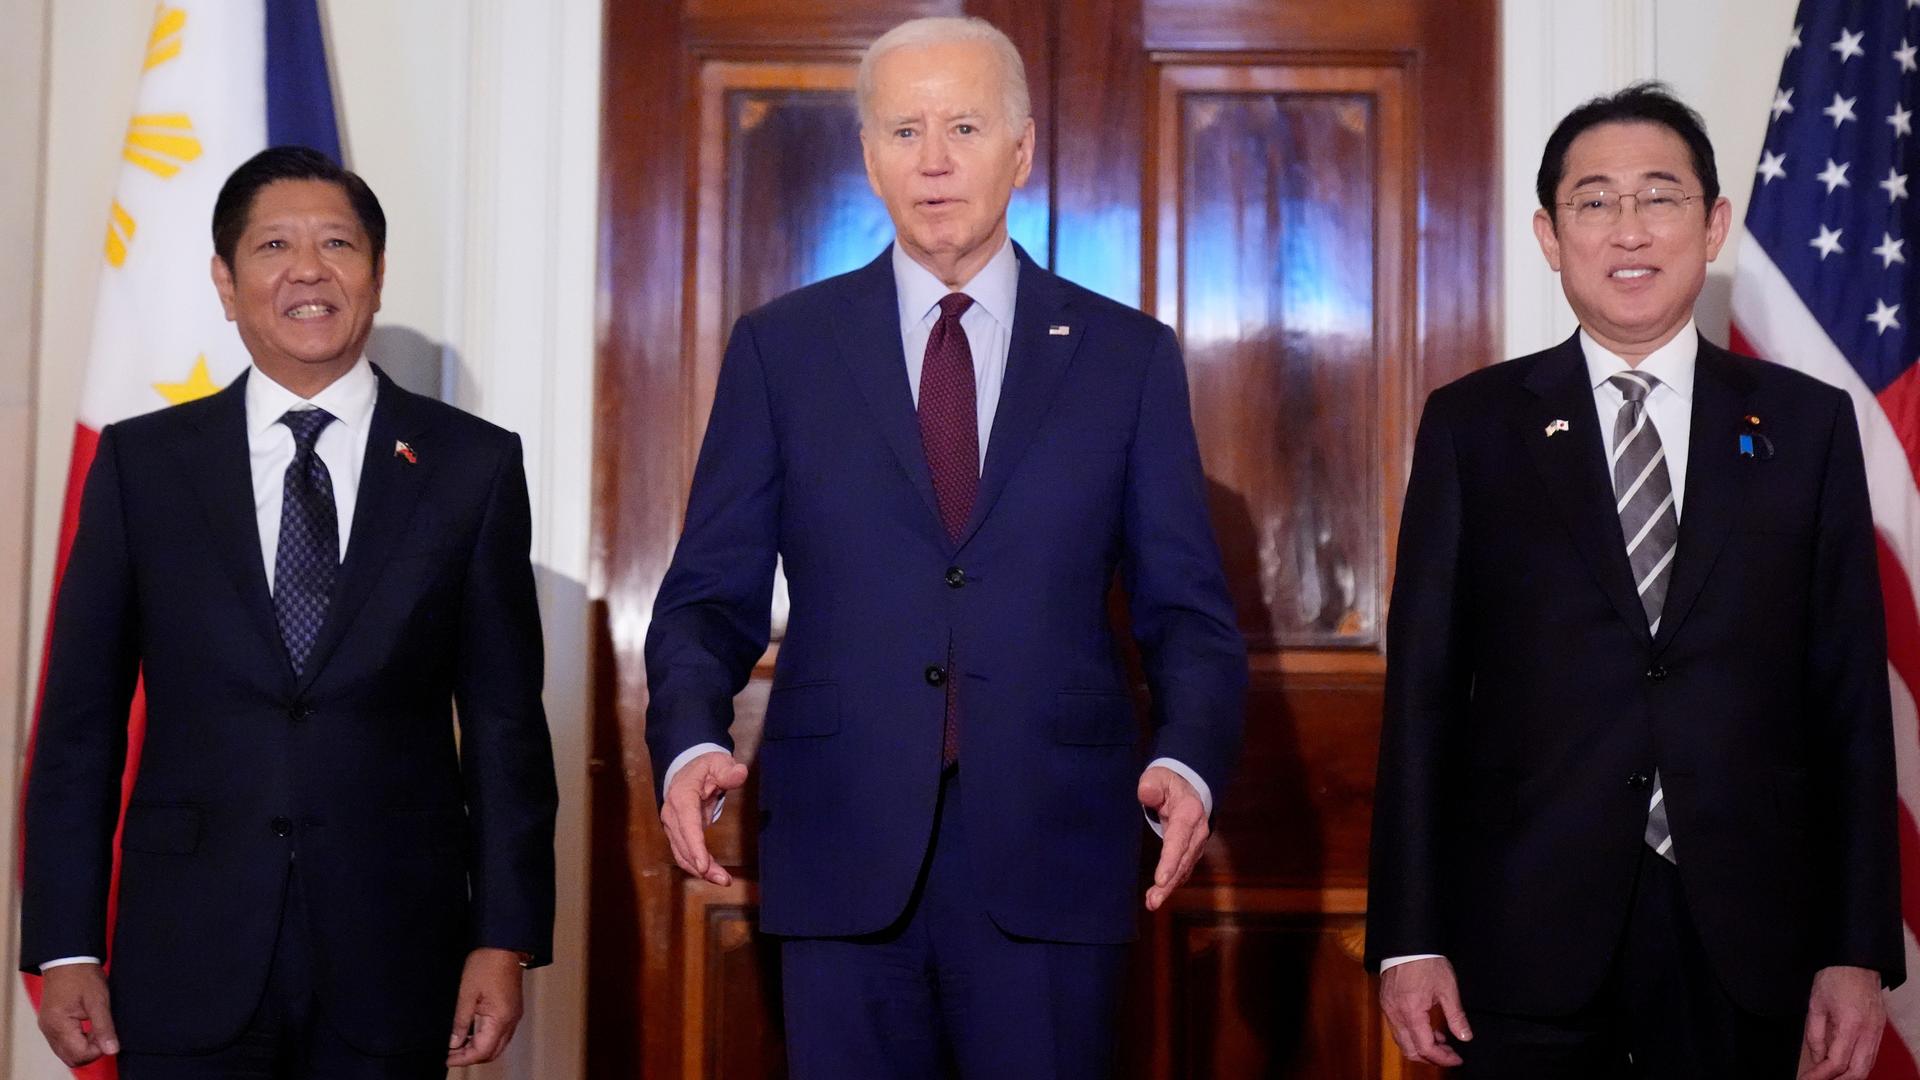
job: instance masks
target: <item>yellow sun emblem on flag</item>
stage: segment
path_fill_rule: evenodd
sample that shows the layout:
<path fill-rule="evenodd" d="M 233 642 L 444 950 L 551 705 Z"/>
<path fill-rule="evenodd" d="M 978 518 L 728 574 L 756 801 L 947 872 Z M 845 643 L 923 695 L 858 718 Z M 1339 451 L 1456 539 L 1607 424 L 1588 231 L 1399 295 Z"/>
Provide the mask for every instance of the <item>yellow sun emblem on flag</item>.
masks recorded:
<path fill-rule="evenodd" d="M 150 70 L 178 56 L 182 48 L 182 34 L 188 15 L 183 9 L 167 7 L 163 4 L 157 7 L 154 25 L 151 31 L 143 70 Z"/>
<path fill-rule="evenodd" d="M 191 121 L 185 113 L 136 115 L 130 122 L 123 151 L 124 159 L 164 179 L 169 179 L 178 173 L 183 165 L 198 158 L 202 150 L 201 143 L 194 136 Z"/>
<path fill-rule="evenodd" d="M 127 246 L 133 238 L 136 227 L 135 221 L 117 199 L 112 201 L 110 208 L 110 221 L 106 237 L 105 252 L 110 265 L 118 268 L 124 264 L 127 254 Z"/>
<path fill-rule="evenodd" d="M 216 394 L 220 388 L 212 381 L 205 356 L 199 354 L 186 380 L 178 383 L 157 383 L 152 386 L 169 404 L 178 405 Z"/>

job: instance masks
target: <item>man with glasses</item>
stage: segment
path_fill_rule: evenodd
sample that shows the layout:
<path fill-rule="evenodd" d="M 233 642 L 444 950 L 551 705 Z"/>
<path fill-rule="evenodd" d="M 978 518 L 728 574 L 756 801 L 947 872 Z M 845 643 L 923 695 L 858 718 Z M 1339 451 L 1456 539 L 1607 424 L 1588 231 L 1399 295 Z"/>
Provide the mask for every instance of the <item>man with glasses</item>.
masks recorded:
<path fill-rule="evenodd" d="M 1893 760 L 1881 601 L 1859 433 L 1847 394 L 1782 367 L 1730 354 L 1699 336 L 1691 312 L 1732 220 L 1699 116 L 1654 83 L 1585 103 L 1560 122 L 1542 154 L 1534 230 L 1580 324 L 1558 347 L 1477 372 L 1432 394 L 1421 422 L 1405 507 L 1389 628 L 1385 721 L 1375 811 L 1367 953 L 1395 1039 L 1409 1057 L 1481 1077 L 1786 1077 L 1865 1078 L 1885 1023 L 1880 990 L 1904 979 Z"/>

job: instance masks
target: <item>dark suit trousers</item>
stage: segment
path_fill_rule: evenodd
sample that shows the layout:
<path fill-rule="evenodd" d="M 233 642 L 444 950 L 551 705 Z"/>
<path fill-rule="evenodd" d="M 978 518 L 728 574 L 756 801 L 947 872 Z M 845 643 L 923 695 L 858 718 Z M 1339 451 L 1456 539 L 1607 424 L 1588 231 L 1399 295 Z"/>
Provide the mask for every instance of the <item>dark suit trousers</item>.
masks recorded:
<path fill-rule="evenodd" d="M 391 1057 L 368 1056 L 352 1048 L 336 1034 L 317 1004 L 314 988 L 313 957 L 298 873 L 290 866 L 274 955 L 262 1001 L 247 1027 L 233 1043 L 210 1053 L 185 1055 L 123 1053 L 117 1058 L 121 1080 L 428 1080 L 444 1080 L 446 1050 Z"/>
<path fill-rule="evenodd" d="M 886 932 L 850 939 L 789 938 L 781 946 L 784 1007 L 790 1075 L 797 1080 L 957 1077 L 973 1080 L 1096 1078 L 1110 1076 L 1116 1035 L 1116 1013 L 1128 950 L 1124 945 L 1083 945 L 1016 939 L 999 930 L 977 896 L 961 812 L 963 785 L 956 770 L 943 783 L 930 852 L 906 914 Z"/>
<path fill-rule="evenodd" d="M 1465 1063 L 1456 1073 L 1463 1080 L 1772 1080 L 1791 1080 L 1795 1073 L 1804 1019 L 1763 1017 L 1743 1011 L 1728 998 L 1706 956 L 1684 901 L 1678 870 L 1648 850 L 1642 853 L 1630 916 L 1610 972 L 1596 1001 L 1570 1017 L 1527 1017 L 1475 1009 L 1471 987 L 1461 987 L 1474 1040 L 1457 1048 Z"/>

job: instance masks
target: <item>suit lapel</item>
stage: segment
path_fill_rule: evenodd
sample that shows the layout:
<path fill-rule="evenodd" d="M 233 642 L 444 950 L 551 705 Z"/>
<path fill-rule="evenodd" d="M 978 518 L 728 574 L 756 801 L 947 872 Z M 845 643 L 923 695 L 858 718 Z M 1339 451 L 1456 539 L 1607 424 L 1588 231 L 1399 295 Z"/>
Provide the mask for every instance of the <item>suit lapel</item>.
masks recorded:
<path fill-rule="evenodd" d="M 1014 319 L 1004 380 L 989 438 L 985 463 L 973 510 L 960 542 L 962 547 L 983 524 L 1053 402 L 1071 360 L 1085 334 L 1067 315 L 1068 302 L 1057 278 L 1035 264 L 1016 243 L 1015 250 L 1020 263 Z M 1068 326 L 1068 334 L 1053 334 L 1052 326 Z"/>
<path fill-rule="evenodd" d="M 898 301 L 889 248 L 874 261 L 848 279 L 841 296 L 845 317 L 835 324 L 841 358 L 866 401 L 873 418 L 899 464 L 931 515 L 931 522 L 944 538 L 938 507 L 922 443 L 903 351 Z"/>
<path fill-rule="evenodd" d="M 351 532 L 328 611 L 299 684 L 301 692 L 313 683 L 361 607 L 404 533 L 437 462 L 428 434 L 430 414 L 418 407 L 418 399 L 375 368 L 380 384 L 370 425 Z M 410 462 L 398 452 L 396 444 L 405 441 L 418 460 Z"/>
<path fill-rule="evenodd" d="M 261 549 L 252 480 L 245 398 L 249 370 L 212 398 L 186 437 L 182 458 L 191 466 L 185 469 L 207 518 L 216 551 L 244 607 L 274 654 L 280 658 L 285 676 L 293 674 L 273 608 Z"/>
<path fill-rule="evenodd" d="M 1615 504 L 1597 412 L 1577 334 L 1539 360 L 1524 384 L 1536 397 L 1520 418 L 1523 427 L 1520 433 L 1550 497 L 1598 584 L 1626 623 L 1645 642 L 1651 642 L 1650 628 L 1636 589 Z"/>
<path fill-rule="evenodd" d="M 1740 360 L 1702 339 L 1695 371 L 1685 495 L 1672 576 L 1654 652 L 1665 650 L 1697 599 L 1741 509 L 1751 465 L 1737 454 L 1736 444 L 1753 382 Z"/>

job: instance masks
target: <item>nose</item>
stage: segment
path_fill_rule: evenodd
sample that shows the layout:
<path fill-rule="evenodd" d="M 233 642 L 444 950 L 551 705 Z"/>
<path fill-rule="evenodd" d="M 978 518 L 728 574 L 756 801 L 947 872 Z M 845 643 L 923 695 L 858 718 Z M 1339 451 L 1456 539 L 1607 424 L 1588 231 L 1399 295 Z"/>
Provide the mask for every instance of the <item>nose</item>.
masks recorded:
<path fill-rule="evenodd" d="M 944 131 L 930 131 L 925 138 L 921 140 L 918 167 L 922 175 L 941 175 L 951 170 L 952 159 Z"/>
<path fill-rule="evenodd" d="M 302 241 L 293 244 L 293 257 L 288 264 L 288 275 L 291 280 L 302 282 L 312 282 L 320 280 L 326 276 L 326 266 L 317 244 Z"/>
<path fill-rule="evenodd" d="M 1611 239 L 1618 246 L 1629 248 L 1638 248 L 1651 241 L 1651 236 L 1644 219 L 1640 212 L 1637 198 L 1631 195 L 1622 195 L 1619 218 L 1613 224 Z"/>

